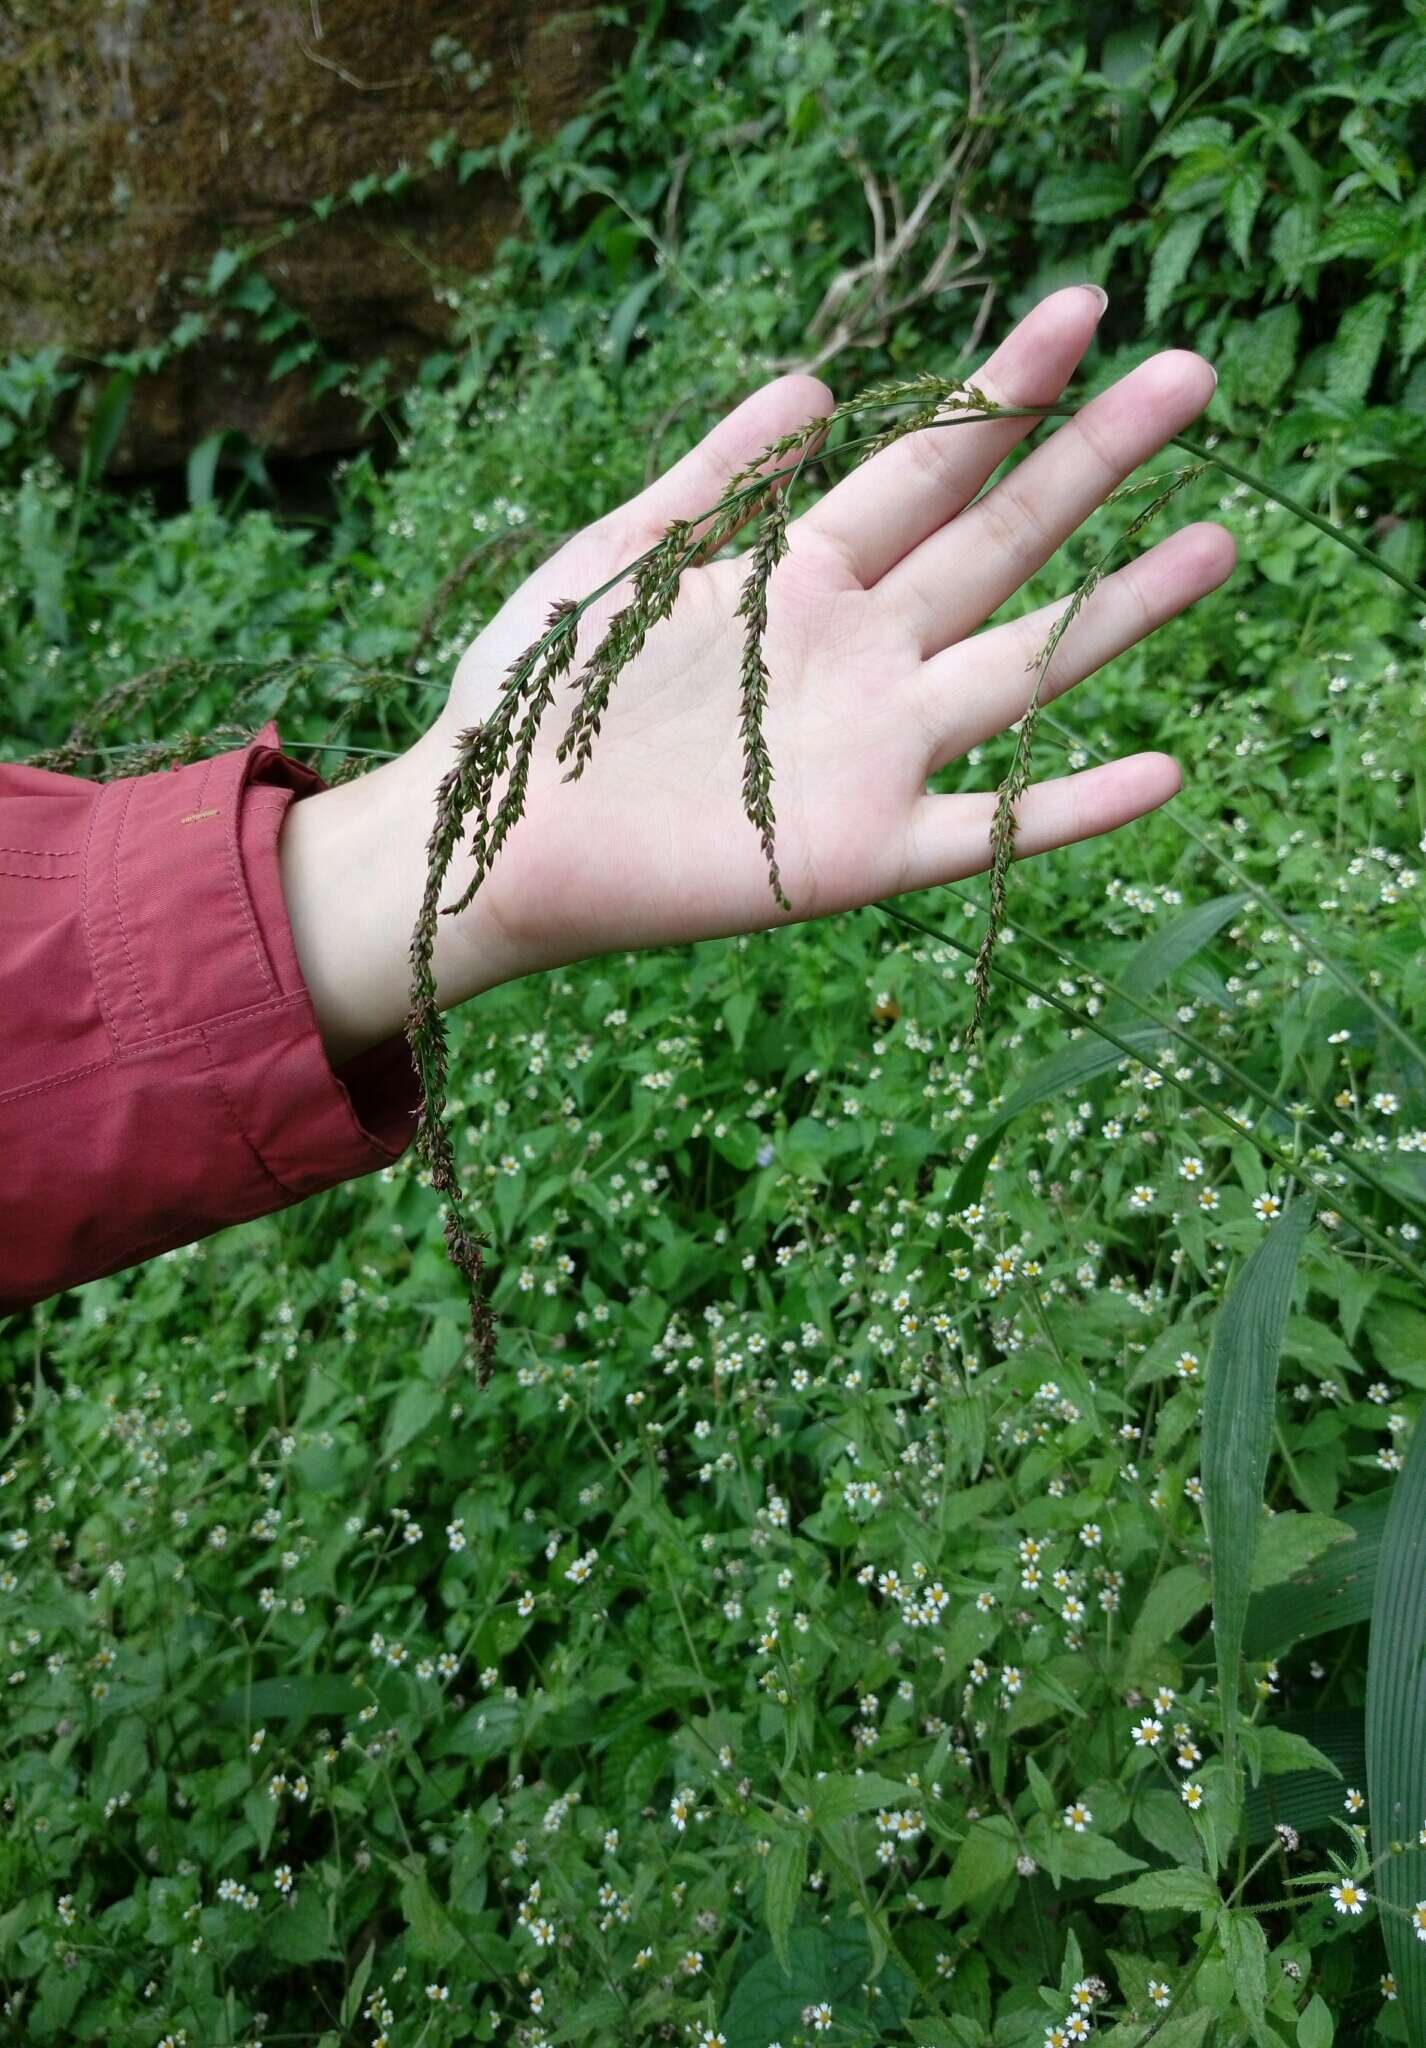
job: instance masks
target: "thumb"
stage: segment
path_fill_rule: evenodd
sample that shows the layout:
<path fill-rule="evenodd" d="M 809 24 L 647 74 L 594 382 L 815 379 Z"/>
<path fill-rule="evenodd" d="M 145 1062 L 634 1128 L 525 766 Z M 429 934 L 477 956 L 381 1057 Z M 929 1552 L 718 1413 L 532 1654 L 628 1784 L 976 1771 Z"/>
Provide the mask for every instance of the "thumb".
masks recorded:
<path fill-rule="evenodd" d="M 811 375 L 794 371 L 759 387 L 730 412 L 691 450 L 622 509 L 621 522 L 629 522 L 633 537 L 644 546 L 655 542 L 675 520 L 694 520 L 693 538 L 710 531 L 712 522 L 698 519 L 718 503 L 732 478 L 751 466 L 768 447 L 833 409 L 835 402 L 826 384 Z M 770 471 L 797 461 L 797 452 L 759 463 L 759 471 Z"/>

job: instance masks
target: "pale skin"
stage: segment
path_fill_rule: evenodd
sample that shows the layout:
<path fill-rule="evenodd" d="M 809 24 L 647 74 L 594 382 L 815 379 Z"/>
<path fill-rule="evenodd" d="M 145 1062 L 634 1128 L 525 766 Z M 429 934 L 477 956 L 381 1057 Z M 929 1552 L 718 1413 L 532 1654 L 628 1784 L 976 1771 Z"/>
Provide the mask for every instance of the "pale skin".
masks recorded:
<path fill-rule="evenodd" d="M 1203 357 L 1173 349 L 1151 357 L 1055 428 L 987 491 L 986 482 L 1035 422 L 1016 418 L 924 430 L 883 451 L 795 513 L 768 591 L 766 734 L 785 913 L 775 904 L 758 835 L 743 811 L 739 681 L 744 622 L 735 615 L 747 563 L 723 558 L 686 574 L 674 609 L 619 678 L 581 778 L 566 785 L 555 753 L 575 699 L 562 681 L 541 726 L 523 815 L 465 913 L 439 919 L 434 968 L 442 1010 L 528 974 L 615 950 L 658 947 L 817 918 L 979 873 L 989 865 L 994 793 L 931 794 L 930 776 L 1021 717 L 1033 686 L 1033 663 L 1070 596 L 996 626 L 985 622 L 1117 486 L 1208 405 L 1216 375 Z M 453 759 L 456 736 L 492 711 L 512 661 L 545 632 L 554 602 L 584 597 L 643 553 L 675 518 L 697 519 L 767 446 L 837 402 L 820 379 L 795 373 L 762 385 L 644 492 L 575 536 L 516 591 L 462 657 L 444 709 L 419 741 L 377 771 L 289 806 L 280 843 L 281 872 L 300 965 L 334 1066 L 402 1030 L 410 1001 L 409 946 L 424 886 L 435 789 Z M 1057 696 L 1223 583 L 1235 564 L 1234 541 L 1223 527 L 1204 521 L 1179 530 L 1102 580 L 1061 639 L 1041 697 Z M 1017 858 L 1124 827 L 1174 796 L 1182 778 L 1171 757 L 1149 751 L 1032 785 L 1017 807 Z M 1039 301 L 970 378 L 1001 405 L 1055 403 L 1091 342 L 1102 308 L 1097 289 L 1072 285 Z M 632 588 L 626 579 L 581 617 L 573 678 Z M 458 853 L 441 900 L 458 901 L 470 869 Z"/>

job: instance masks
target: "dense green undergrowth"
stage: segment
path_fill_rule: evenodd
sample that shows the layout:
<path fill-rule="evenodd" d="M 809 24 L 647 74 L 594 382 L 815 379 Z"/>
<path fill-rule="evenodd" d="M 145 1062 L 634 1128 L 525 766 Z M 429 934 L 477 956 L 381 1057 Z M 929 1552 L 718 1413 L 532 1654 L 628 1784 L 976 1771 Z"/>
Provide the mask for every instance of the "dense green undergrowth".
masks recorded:
<path fill-rule="evenodd" d="M 1161 746 L 1185 764 L 1184 794 L 1128 832 L 1017 867 L 983 1042 L 960 1053 L 985 890 L 974 883 L 814 925 L 565 969 L 486 995 L 450 1022 L 456 1155 L 491 1242 L 500 1363 L 479 1394 L 436 1201 L 411 1162 L 9 1319 L 0 1461 L 0 1992 L 17 2039 L 119 2043 L 782 2043 L 1165 2047 L 1426 2040 L 1421 1708 L 1410 1654 L 1420 1638 L 1426 1101 L 1422 1054 L 1423 620 L 1389 581 L 1245 487 L 1201 478 L 1174 508 L 1233 528 L 1241 566 L 1224 589 L 1089 681 L 1040 724 L 1044 767 Z M 532 228 L 460 295 L 456 342 L 420 388 L 389 402 L 399 459 L 346 465 L 325 523 L 211 492 L 177 517 L 62 477 L 33 438 L 52 365 L 10 365 L 0 635 L 11 756 L 56 744 L 108 689 L 148 673 L 142 703 L 104 719 L 83 772 L 123 772 L 125 744 L 278 714 L 283 742 L 396 748 L 420 731 L 461 648 L 535 561 L 669 462 L 808 333 L 833 275 L 872 246 L 863 168 L 907 211 L 957 136 L 973 80 L 955 12 L 882 2 L 868 9 L 690 8 L 652 23 L 625 76 L 564 138 L 514 155 Z M 1204 435 L 1421 577 L 1422 225 L 1408 143 L 1426 85 L 1420 39 L 1381 9 L 1145 8 L 1111 27 L 1047 5 L 1006 26 L 975 10 L 987 140 L 964 192 L 995 293 L 985 345 L 1054 284 L 1101 276 L 1113 304 L 1075 395 L 1095 391 L 1158 345 L 1200 346 L 1222 372 Z M 981 285 L 911 306 L 822 367 L 835 390 L 920 365 L 962 370 Z M 1063 593 L 1124 524 L 1118 506 L 1092 520 L 1016 605 Z M 994 787 L 1008 740 L 946 770 L 938 787 Z"/>

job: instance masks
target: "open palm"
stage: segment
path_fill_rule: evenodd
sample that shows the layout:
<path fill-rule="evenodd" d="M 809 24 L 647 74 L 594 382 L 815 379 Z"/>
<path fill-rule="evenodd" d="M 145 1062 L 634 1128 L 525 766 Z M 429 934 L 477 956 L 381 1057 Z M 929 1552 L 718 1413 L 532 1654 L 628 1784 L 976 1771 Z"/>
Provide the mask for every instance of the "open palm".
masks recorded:
<path fill-rule="evenodd" d="M 977 494 L 1032 421 L 999 419 L 912 434 L 857 468 L 788 526 L 789 553 L 771 575 L 764 653 L 771 677 L 763 728 L 772 764 L 777 858 L 791 914 L 777 908 L 758 836 L 743 810 L 739 683 L 744 623 L 735 613 L 748 564 L 729 558 L 686 573 L 675 608 L 619 678 L 581 778 L 568 784 L 555 753 L 576 697 L 561 685 L 537 740 L 524 812 L 478 895 L 523 972 L 603 952 L 723 935 L 827 914 L 978 872 L 989 865 L 994 794 L 930 794 L 931 775 L 1022 716 L 1033 685 L 1033 664 L 1068 597 L 1014 621 L 978 630 L 1118 484 L 1206 406 L 1215 377 L 1202 357 L 1172 349 L 1150 358 L 1067 420 L 982 497 Z M 835 403 L 818 379 L 792 374 L 761 387 L 647 491 L 575 537 L 520 588 L 464 655 L 444 715 L 420 745 L 444 765 L 456 734 L 493 710 L 512 661 L 544 632 L 552 603 L 595 589 L 649 547 L 675 519 L 697 519 L 768 445 Z M 1204 522 L 1181 530 L 1102 581 L 1061 639 L 1042 694 L 1048 698 L 1086 676 L 1225 580 L 1236 559 L 1230 535 Z M 1152 752 L 1032 786 L 1018 806 L 1017 853 L 1024 856 L 1119 827 L 1163 802 L 1180 787 L 1175 762 Z M 1073 286 L 1045 298 L 1012 331 L 973 380 L 999 403 L 1024 407 L 1056 401 L 1091 340 L 1101 308 L 1097 293 Z M 632 589 L 627 580 L 582 616 L 573 678 Z M 458 856 L 445 900 L 465 886 Z"/>

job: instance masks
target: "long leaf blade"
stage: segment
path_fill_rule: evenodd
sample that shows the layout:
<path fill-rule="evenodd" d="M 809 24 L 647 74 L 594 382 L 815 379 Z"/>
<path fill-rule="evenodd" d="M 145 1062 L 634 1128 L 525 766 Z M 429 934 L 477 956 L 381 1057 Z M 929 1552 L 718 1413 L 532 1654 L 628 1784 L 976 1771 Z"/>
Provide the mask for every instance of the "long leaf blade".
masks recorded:
<path fill-rule="evenodd" d="M 1379 1901 L 1404 1911 L 1382 1913 L 1382 1929 L 1397 1988 L 1398 2008 L 1411 2048 L 1426 2048 L 1426 1949 L 1406 1915 L 1426 1896 L 1426 1851 L 1418 1837 L 1426 1822 L 1426 1421 L 1418 1421 L 1404 1465 L 1397 1478 L 1381 1544 L 1369 1645 L 1366 1706 L 1366 1770 L 1374 1856 L 1382 1857 L 1396 1841 L 1405 1845 L 1403 1854 L 1387 1855 L 1376 1875 Z"/>
<path fill-rule="evenodd" d="M 1202 1462 L 1206 1531 L 1210 1550 L 1219 1692 L 1223 1717 L 1224 1757 L 1231 1783 L 1236 1784 L 1237 1734 L 1240 1666 L 1273 1428 L 1278 1362 L 1292 1300 L 1298 1258 L 1313 1212 L 1311 1200 L 1301 1197 L 1287 1208 L 1239 1273 L 1216 1318 L 1205 1391 Z"/>

